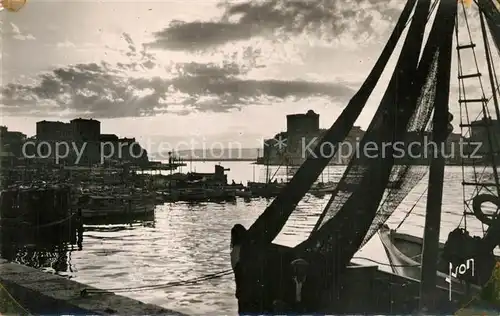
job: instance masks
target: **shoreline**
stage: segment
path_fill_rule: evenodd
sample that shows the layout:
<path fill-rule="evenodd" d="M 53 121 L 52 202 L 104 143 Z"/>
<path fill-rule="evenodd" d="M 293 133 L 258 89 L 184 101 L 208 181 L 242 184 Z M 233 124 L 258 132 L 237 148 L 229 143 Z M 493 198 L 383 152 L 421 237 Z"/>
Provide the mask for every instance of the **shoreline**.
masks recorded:
<path fill-rule="evenodd" d="M 185 314 L 158 306 L 141 302 L 127 297 L 93 287 L 56 275 L 40 271 L 30 267 L 0 259 L 0 282 L 3 301 L 9 299 L 11 304 L 1 304 L 0 313 L 13 313 L 13 307 L 16 314 L 47 315 L 51 314 L 66 315 L 158 315 L 168 315 L 185 316 Z M 80 295 L 89 289 L 96 292 L 85 295 Z"/>

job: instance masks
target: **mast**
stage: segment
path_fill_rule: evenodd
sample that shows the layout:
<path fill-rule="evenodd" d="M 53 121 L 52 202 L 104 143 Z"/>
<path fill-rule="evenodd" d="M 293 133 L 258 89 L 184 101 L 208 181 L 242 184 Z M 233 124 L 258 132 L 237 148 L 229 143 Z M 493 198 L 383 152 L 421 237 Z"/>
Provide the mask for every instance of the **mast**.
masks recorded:
<path fill-rule="evenodd" d="M 265 180 L 266 185 L 269 184 L 271 179 L 270 178 L 269 166 L 270 160 L 270 156 L 269 154 L 266 162 L 266 177 L 265 175 L 266 182 Z"/>
<path fill-rule="evenodd" d="M 432 313 L 435 306 L 435 293 L 437 274 L 437 266 L 439 255 L 439 241 L 441 220 L 441 216 L 443 185 L 445 166 L 445 161 L 443 148 L 446 140 L 450 132 L 448 126 L 450 116 L 448 102 L 449 104 L 451 61 L 453 38 L 453 32 L 457 11 L 457 3 L 453 0 L 442 0 L 441 5 L 445 12 L 439 16 L 439 8 L 436 18 L 444 19 L 441 29 L 441 40 L 438 57 L 436 92 L 434 113 L 432 125 L 433 127 L 433 140 L 437 146 L 437 151 L 431 158 L 429 173 L 427 202 L 423 243 L 419 309 L 423 312 Z"/>
<path fill-rule="evenodd" d="M 498 196 L 500 196 L 500 186 L 497 168 L 498 144 L 498 140 L 495 136 L 495 132 L 497 129 L 500 117 L 500 113 L 497 95 L 497 90 L 495 82 L 494 74 L 494 70 L 491 59 L 491 52 L 489 47 L 489 43 L 483 14 L 481 10 L 479 10 L 480 22 L 484 45 L 487 64 L 490 84 L 492 91 L 492 96 L 496 115 L 495 126 L 493 126 L 493 132 L 492 134 L 490 128 L 487 128 L 488 132 L 492 162 L 492 168 Z M 494 140 L 495 144 L 492 144 Z"/>
<path fill-rule="evenodd" d="M 494 74 L 494 69 L 491 58 L 492 57 L 491 52 L 489 45 L 489 40 L 488 40 L 486 28 L 484 20 L 484 13 L 480 11 L 479 13 L 480 15 L 481 28 L 483 39 L 485 50 L 486 59 L 488 70 L 489 75 L 489 79 L 492 90 L 492 97 L 494 104 L 496 115 L 498 120 L 500 117 L 500 112 L 495 81 Z"/>

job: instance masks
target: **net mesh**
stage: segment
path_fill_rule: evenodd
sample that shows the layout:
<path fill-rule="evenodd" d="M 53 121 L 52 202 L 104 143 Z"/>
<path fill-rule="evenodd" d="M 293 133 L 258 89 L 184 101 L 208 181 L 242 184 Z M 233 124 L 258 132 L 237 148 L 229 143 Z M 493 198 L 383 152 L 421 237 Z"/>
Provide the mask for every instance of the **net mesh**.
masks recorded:
<path fill-rule="evenodd" d="M 339 146 L 331 147 L 332 153 L 324 153 L 322 144 L 338 144 L 344 140 L 355 123 L 381 76 L 408 22 L 416 0 L 408 0 L 397 23 L 395 28 L 374 67 L 359 90 L 352 98 L 349 103 L 330 129 L 328 129 L 313 151 L 313 155 L 309 156 L 286 186 L 252 225 L 249 230 L 249 238 L 256 244 L 267 244 L 272 242 L 280 232 L 297 205 L 309 190 L 312 185 L 316 181 L 337 151 Z"/>
<path fill-rule="evenodd" d="M 334 255 L 339 266 L 345 266 L 367 238 L 374 233 L 393 211 L 405 195 L 423 175 L 420 166 L 395 165 L 393 146 L 381 146 L 385 142 L 391 144 L 407 139 L 417 131 L 423 131 L 428 125 L 431 113 L 434 109 L 434 121 L 439 123 L 433 131 L 440 141 L 446 138 L 441 136 L 447 131 L 446 123 L 447 115 L 443 115 L 442 110 L 448 111 L 452 37 L 456 14 L 456 3 L 452 1 L 441 1 L 434 23 L 417 70 L 416 65 L 422 44 L 421 36 L 426 23 L 424 16 L 428 12 L 429 4 L 422 1 L 417 4 L 416 12 L 399 60 L 383 99 L 361 143 L 362 148 L 369 142 L 375 142 L 381 150 L 376 158 L 362 156 L 353 158 L 345 172 L 338 187 L 338 192 L 334 194 L 319 220 L 317 227 L 306 241 L 297 247 L 298 250 L 306 250 Z M 354 191 L 345 190 L 343 183 L 354 183 L 359 184 Z M 401 183 L 398 188 L 393 188 L 387 192 L 386 188 L 390 180 Z M 386 199 L 382 207 L 378 208 L 385 194 Z"/>

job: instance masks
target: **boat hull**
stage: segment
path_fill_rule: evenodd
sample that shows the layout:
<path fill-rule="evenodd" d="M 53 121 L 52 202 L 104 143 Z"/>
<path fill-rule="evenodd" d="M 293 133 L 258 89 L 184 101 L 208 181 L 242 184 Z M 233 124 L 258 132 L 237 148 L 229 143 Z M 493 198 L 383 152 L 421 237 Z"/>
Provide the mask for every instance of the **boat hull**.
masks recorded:
<path fill-rule="evenodd" d="M 302 258 L 309 262 L 313 278 L 332 285 L 318 284 L 316 290 L 319 300 L 315 313 L 322 314 L 355 314 L 370 315 L 379 314 L 390 315 L 415 314 L 419 307 L 420 284 L 418 280 L 379 270 L 377 266 L 364 266 L 352 264 L 345 268 L 338 269 L 333 262 L 328 263 L 324 258 L 303 254 Z M 269 301 L 262 304 L 268 306 L 272 304 L 272 297 L 281 297 L 284 290 L 281 285 L 286 284 L 285 278 L 290 275 L 286 268 L 297 256 L 292 249 L 281 245 L 271 244 L 270 249 L 253 254 L 250 259 L 259 266 L 247 270 L 250 276 L 245 278 L 254 282 L 264 289 L 269 288 L 258 294 L 251 291 L 246 291 L 244 297 L 240 297 L 243 303 L 255 300 L 255 295 Z M 434 295 L 436 299 L 436 312 L 440 314 L 452 314 L 461 308 L 464 302 L 468 301 L 463 293 L 452 290 L 452 297 L 450 301 L 448 287 L 441 287 L 437 286 Z M 259 310 L 251 310 L 250 314 L 269 314 L 273 313 L 272 307 L 261 306 Z"/>
<path fill-rule="evenodd" d="M 384 225 L 379 231 L 379 236 L 385 251 L 390 261 L 393 273 L 402 276 L 420 280 L 421 276 L 421 255 L 423 248 L 423 239 L 415 236 L 399 233 Z M 446 280 L 450 275 L 449 264 L 443 260 L 438 260 L 437 285 L 443 287 L 450 287 L 450 285 Z M 466 283 L 455 278 L 451 278 L 452 282 L 451 287 L 457 291 L 466 291 Z M 481 287 L 473 283 L 468 290 L 480 291 Z M 441 258 L 441 254 L 444 247 L 443 243 L 439 244 L 440 253 L 439 257 Z"/>
<path fill-rule="evenodd" d="M 86 208 L 82 209 L 82 217 L 85 221 L 85 219 L 91 219 L 111 217 L 122 216 L 135 216 L 154 213 L 155 208 L 154 204 L 146 204 L 142 205 L 138 205 L 134 206 L 129 209 L 125 209 L 122 207 L 111 208 L 101 209 L 96 209 Z"/>

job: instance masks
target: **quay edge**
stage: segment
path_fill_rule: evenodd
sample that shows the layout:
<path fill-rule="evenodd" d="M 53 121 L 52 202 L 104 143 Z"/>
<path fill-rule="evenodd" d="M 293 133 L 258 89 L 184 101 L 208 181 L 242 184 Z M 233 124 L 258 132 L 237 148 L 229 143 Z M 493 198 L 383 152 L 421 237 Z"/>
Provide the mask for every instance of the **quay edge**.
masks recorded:
<path fill-rule="evenodd" d="M 169 315 L 187 316 L 185 314 L 163 308 L 155 305 L 143 303 L 139 301 L 109 292 L 92 294 L 85 297 L 81 295 L 82 290 L 87 289 L 100 290 L 56 275 L 43 272 L 33 268 L 0 259 L 0 283 L 24 309 L 35 315 L 63 314 L 98 315 Z"/>

